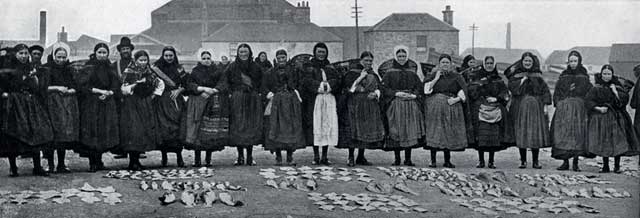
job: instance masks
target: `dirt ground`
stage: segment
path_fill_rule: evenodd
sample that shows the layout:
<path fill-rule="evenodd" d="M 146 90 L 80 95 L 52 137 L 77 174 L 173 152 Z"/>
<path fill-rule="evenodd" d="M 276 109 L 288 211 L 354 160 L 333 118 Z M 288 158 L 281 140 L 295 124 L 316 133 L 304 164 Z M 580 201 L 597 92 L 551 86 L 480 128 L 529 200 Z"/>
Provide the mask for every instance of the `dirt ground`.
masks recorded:
<path fill-rule="evenodd" d="M 122 180 L 103 178 L 107 171 L 88 173 L 88 161 L 74 153 L 67 153 L 68 165 L 75 173 L 67 174 L 54 174 L 50 177 L 35 177 L 31 175 L 31 159 L 19 159 L 21 177 L 15 178 L 8 177 L 9 172 L 7 159 L 0 160 L 0 190 L 16 191 L 27 190 L 59 190 L 69 188 L 79 188 L 86 182 L 95 187 L 114 186 L 117 192 L 123 194 L 122 203 L 112 206 L 99 202 L 90 205 L 73 197 L 70 203 L 58 205 L 53 203 L 17 205 L 7 203 L 0 205 L 0 218 L 25 217 L 194 217 L 318 217 L 453 217 L 457 218 L 474 217 L 490 217 L 460 206 L 450 201 L 452 197 L 444 195 L 436 188 L 426 186 L 424 182 L 408 181 L 409 187 L 418 192 L 419 196 L 407 196 L 421 204 L 430 211 L 424 213 L 378 212 L 366 212 L 359 210 L 348 212 L 343 210 L 325 211 L 321 210 L 308 199 L 305 192 L 294 190 L 284 191 L 265 186 L 265 180 L 257 174 L 261 168 L 274 167 L 274 156 L 258 147 L 254 155 L 258 165 L 253 167 L 234 167 L 235 149 L 231 148 L 214 154 L 214 168 L 217 175 L 206 180 L 226 181 L 248 188 L 248 192 L 231 192 L 234 197 L 244 202 L 245 206 L 233 208 L 217 203 L 214 207 L 206 208 L 199 206 L 188 208 L 179 203 L 161 207 L 158 197 L 163 193 L 159 191 L 140 191 L 138 181 Z M 611 185 L 597 185 L 604 188 L 613 188 L 630 192 L 633 198 L 617 199 L 573 199 L 592 206 L 600 210 L 601 214 L 573 214 L 563 213 L 556 215 L 543 211 L 537 214 L 522 214 L 517 217 L 608 217 L 624 217 L 635 218 L 640 217 L 640 178 L 616 174 L 598 174 L 598 168 L 582 164 L 583 171 L 579 174 L 598 175 L 602 179 L 612 181 Z M 524 196 L 545 196 L 537 189 L 515 179 L 514 174 L 547 174 L 560 173 L 554 169 L 562 162 L 550 158 L 550 152 L 541 152 L 541 162 L 543 169 L 517 169 L 519 163 L 517 149 L 511 148 L 496 155 L 497 169 L 506 173 L 509 185 Z M 327 181 L 319 180 L 317 192 L 326 193 L 332 192 L 353 194 L 366 193 L 365 183 L 356 181 L 347 182 Z M 389 167 L 393 160 L 393 154 L 381 151 L 368 151 L 367 158 L 375 166 L 363 167 L 375 180 L 392 179 L 374 167 L 381 166 Z M 477 155 L 475 149 L 452 154 L 452 161 L 456 166 L 455 171 L 465 173 L 476 173 L 490 169 L 476 169 Z M 347 150 L 331 149 L 329 155 L 335 167 L 346 167 Z M 127 159 L 113 159 L 109 153 L 103 156 L 108 169 L 124 169 L 127 165 Z M 418 149 L 413 154 L 413 160 L 417 167 L 426 167 L 428 163 L 428 150 Z M 295 153 L 298 166 L 309 165 L 312 158 L 312 152 L 309 148 Z M 142 160 L 143 165 L 150 167 L 160 167 L 160 152 L 147 152 L 148 158 Z M 184 150 L 185 162 L 190 166 L 193 160 L 193 152 Z M 170 154 L 170 168 L 175 168 L 175 156 Z M 591 187 L 595 185 L 577 185 L 570 188 Z M 442 154 L 438 154 L 438 162 L 441 170 Z M 499 217 L 515 217 L 503 213 Z M 561 174 L 577 174 L 569 171 Z"/>

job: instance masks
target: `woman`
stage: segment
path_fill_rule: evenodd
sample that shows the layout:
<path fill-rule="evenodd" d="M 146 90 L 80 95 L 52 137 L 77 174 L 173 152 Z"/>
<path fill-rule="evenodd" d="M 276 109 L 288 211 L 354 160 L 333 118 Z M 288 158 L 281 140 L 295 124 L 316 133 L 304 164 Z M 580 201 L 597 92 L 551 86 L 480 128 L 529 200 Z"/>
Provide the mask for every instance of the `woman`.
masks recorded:
<path fill-rule="evenodd" d="M 34 69 L 29 60 L 29 54 L 28 47 L 24 44 L 19 44 L 14 47 L 15 54 L 4 66 L 3 81 L 6 81 L 2 96 L 4 102 L 3 109 L 3 123 L 2 130 L 5 136 L 5 144 L 0 147 L 0 155 L 9 158 L 10 168 L 10 177 L 16 177 L 19 175 L 16 163 L 16 156 L 23 154 L 30 154 L 33 158 L 33 175 L 48 176 L 48 173 L 42 169 L 40 161 L 40 150 L 47 149 L 46 145 L 52 141 L 54 136 L 49 117 L 43 104 L 48 87 L 46 78 L 41 71 Z"/>
<path fill-rule="evenodd" d="M 396 46 L 394 49 L 394 59 L 389 60 L 382 64 L 379 71 L 383 78 L 382 78 L 384 98 L 384 105 L 383 110 L 385 114 L 388 125 L 386 142 L 383 150 L 390 150 L 394 151 L 395 159 L 393 165 L 397 166 L 401 164 L 401 151 L 404 150 L 405 154 L 404 166 L 416 166 L 411 160 L 411 150 L 419 146 L 419 140 L 422 139 L 425 133 L 423 116 L 418 98 L 421 92 L 421 82 L 417 74 L 417 64 L 408 58 L 409 50 L 407 46 Z"/>
<path fill-rule="evenodd" d="M 230 145 L 237 147 L 238 157 L 235 166 L 245 165 L 244 150 L 246 150 L 246 165 L 252 166 L 257 164 L 253 159 L 252 152 L 253 146 L 263 142 L 263 115 L 264 111 L 260 91 L 262 80 L 262 71 L 259 65 L 253 61 L 253 54 L 249 44 L 242 44 L 237 47 L 236 60 L 227 67 L 224 74 L 225 77 L 219 86 L 218 90 L 225 93 L 228 89 L 231 94 L 230 104 L 231 112 L 229 121 L 230 125 L 229 129 Z"/>
<path fill-rule="evenodd" d="M 452 69 L 450 55 L 442 54 L 439 59 L 439 64 L 427 78 L 425 81 L 424 92 L 426 95 L 424 106 L 424 114 L 426 126 L 425 149 L 431 149 L 431 163 L 430 167 L 436 167 L 436 155 L 438 150 L 444 151 L 444 167 L 451 168 L 455 168 L 450 159 L 450 151 L 463 151 L 468 145 L 463 103 L 467 102 L 466 85 L 462 76 Z"/>
<path fill-rule="evenodd" d="M 573 157 L 573 171 L 580 171 L 578 164 L 580 155 L 584 156 L 586 151 L 587 127 L 588 114 L 585 106 L 584 97 L 592 86 L 587 71 L 582 64 L 582 57 L 578 51 L 571 51 L 568 56 L 568 64 L 567 69 L 562 72 L 556 84 L 553 96 L 553 101 L 556 108 L 553 118 L 551 127 L 552 153 L 552 158 L 563 160 L 563 164 L 556 170 L 569 170 L 569 159 Z"/>
<path fill-rule="evenodd" d="M 153 99 L 163 95 L 164 87 L 164 82 L 153 72 L 149 63 L 149 55 L 146 51 L 142 50 L 134 53 L 134 62 L 129 65 L 123 73 L 123 83 L 121 87 L 123 98 L 120 119 L 120 146 L 121 150 L 129 154 L 129 170 L 142 170 L 143 168 L 139 160 L 141 153 L 155 149 L 161 142 L 160 129 L 157 122 L 157 116 L 153 106 Z"/>
<path fill-rule="evenodd" d="M 73 70 L 70 63 L 67 59 L 69 48 L 66 44 L 57 44 L 52 48 L 51 58 L 44 66 L 50 70 L 47 75 L 48 87 L 48 93 L 46 101 L 49 116 L 51 120 L 54 135 L 54 139 L 52 143 L 51 150 L 46 151 L 45 157 L 48 157 L 49 173 L 56 169 L 56 173 L 69 173 L 70 171 L 64 164 L 66 149 L 71 147 L 74 143 L 79 141 L 80 118 L 77 98 L 76 93 L 78 87 L 73 74 Z M 58 156 L 58 165 L 55 169 L 53 154 L 56 149 Z"/>
<path fill-rule="evenodd" d="M 604 165 L 600 172 L 605 173 L 610 172 L 609 163 L 609 157 L 614 157 L 614 173 L 621 173 L 620 166 L 620 162 L 621 156 L 634 156 L 640 154 L 638 146 L 638 140 L 631 122 L 629 115 L 626 110 L 626 106 L 629 99 L 628 90 L 623 87 L 619 80 L 614 74 L 614 70 L 611 65 L 603 65 L 600 73 L 595 75 L 595 86 L 591 88 L 585 97 L 586 105 L 589 112 L 588 129 L 588 134 L 586 150 L 590 153 L 602 157 Z"/>
<path fill-rule="evenodd" d="M 99 43 L 94 47 L 94 51 L 86 65 L 86 67 L 78 79 L 80 99 L 80 138 L 81 145 L 76 148 L 80 153 L 88 154 L 90 166 L 89 171 L 94 172 L 105 169 L 102 159 L 102 154 L 116 147 L 120 142 L 119 123 L 116 102 L 116 97 L 120 92 L 120 82 L 109 60 L 109 47 L 103 43 Z"/>
<path fill-rule="evenodd" d="M 329 53 L 328 47 L 324 43 L 320 42 L 315 45 L 313 49 L 313 58 L 308 62 L 304 64 L 305 74 L 303 77 L 304 95 L 303 100 L 305 101 L 303 122 L 305 131 L 306 143 L 313 143 L 314 158 L 313 165 L 331 165 L 327 157 L 328 147 L 337 145 L 338 141 L 338 128 L 337 107 L 335 95 L 339 90 L 339 77 L 335 69 L 331 66 L 327 58 Z M 322 148 L 322 157 L 320 157 L 320 148 Z"/>
<path fill-rule="evenodd" d="M 206 154 L 205 161 L 205 166 L 211 167 L 211 156 L 213 151 L 222 151 L 228 143 L 229 125 L 229 95 L 225 92 L 221 92 L 216 88 L 223 76 L 223 72 L 217 69 L 212 60 L 212 52 L 207 50 L 202 50 L 199 52 L 199 61 L 197 65 L 186 79 L 186 89 L 185 94 L 189 96 L 187 101 L 186 112 L 182 122 L 182 137 L 186 143 L 186 148 L 194 150 L 195 154 L 194 167 L 201 167 L 201 154 L 203 150 Z"/>
<path fill-rule="evenodd" d="M 637 79 L 635 85 L 633 89 L 633 93 L 630 104 L 630 107 L 634 109 L 635 111 L 633 125 L 634 123 L 634 128 L 639 139 L 640 137 L 640 87 L 640 74 L 640 64 L 634 67 L 634 74 Z"/>
<path fill-rule="evenodd" d="M 155 68 L 152 68 L 155 72 L 162 79 L 165 86 L 164 92 L 157 100 L 154 106 L 157 111 L 159 128 L 162 139 L 160 147 L 162 155 L 162 166 L 167 167 L 167 153 L 170 152 L 176 153 L 178 167 L 184 167 L 184 162 L 182 156 L 182 141 L 180 138 L 180 124 L 185 106 L 185 101 L 182 92 L 185 90 L 184 83 L 186 73 L 180 64 L 175 49 L 170 46 L 163 48 L 161 58 L 154 63 Z"/>
<path fill-rule="evenodd" d="M 302 100 L 298 90 L 300 86 L 301 79 L 299 74 L 293 66 L 287 64 L 287 52 L 281 49 L 276 52 L 277 65 L 266 72 L 263 81 L 263 93 L 269 101 L 269 103 L 264 114 L 268 116 L 265 123 L 265 141 L 264 145 L 265 149 L 276 153 L 276 165 L 282 165 L 282 152 L 284 149 L 287 153 L 286 160 L 287 165 L 292 166 L 297 165 L 293 160 L 293 154 L 296 149 L 301 149 L 306 146 L 302 126 Z"/>
<path fill-rule="evenodd" d="M 350 138 L 350 143 L 338 146 L 350 149 L 349 150 L 348 166 L 352 167 L 356 165 L 372 165 L 366 159 L 364 155 L 365 149 L 371 149 L 379 147 L 384 139 L 385 133 L 382 115 L 379 104 L 381 94 L 382 79 L 372 68 L 374 56 L 371 52 L 366 51 L 361 54 L 359 63 L 354 66 L 351 66 L 351 70 L 344 76 L 343 81 L 345 92 L 347 111 L 346 115 L 350 126 L 350 135 L 344 137 Z M 354 154 L 356 147 L 358 150 L 358 155 L 354 162 Z"/>
<path fill-rule="evenodd" d="M 541 169 L 538 158 L 540 148 L 550 147 L 550 143 L 548 125 L 548 107 L 552 103 L 551 96 L 548 86 L 542 77 L 537 57 L 529 52 L 525 52 L 522 56 L 511 77 L 508 85 L 513 97 L 509 110 L 509 114 L 513 121 L 507 129 L 513 132 L 515 143 L 519 150 L 521 161 L 519 168 L 526 168 L 526 149 L 531 148 L 533 162 L 532 167 L 536 169 Z"/>
<path fill-rule="evenodd" d="M 459 73 L 464 79 L 465 82 L 469 83 L 471 79 L 472 75 L 473 72 L 480 69 L 478 68 L 481 66 L 477 66 L 476 60 L 474 56 L 472 55 L 468 55 L 463 58 L 463 62 L 460 67 L 456 69 Z"/>
<path fill-rule="evenodd" d="M 505 132 L 505 126 L 507 115 L 506 106 L 510 98 L 509 91 L 506 85 L 498 73 L 493 56 L 485 56 L 482 68 L 472 73 L 470 78 L 471 82 L 468 87 L 469 97 L 471 112 L 469 117 L 473 125 L 473 129 L 476 143 L 475 149 L 478 150 L 479 163 L 476 168 L 485 168 L 484 152 L 489 152 L 489 159 L 488 168 L 495 169 L 494 158 L 495 152 L 506 149 L 506 146 L 503 145 Z"/>
<path fill-rule="evenodd" d="M 274 67 L 273 66 L 272 64 L 268 59 L 266 52 L 263 51 L 259 53 L 257 58 L 255 58 L 255 62 L 260 66 L 264 73 Z"/>

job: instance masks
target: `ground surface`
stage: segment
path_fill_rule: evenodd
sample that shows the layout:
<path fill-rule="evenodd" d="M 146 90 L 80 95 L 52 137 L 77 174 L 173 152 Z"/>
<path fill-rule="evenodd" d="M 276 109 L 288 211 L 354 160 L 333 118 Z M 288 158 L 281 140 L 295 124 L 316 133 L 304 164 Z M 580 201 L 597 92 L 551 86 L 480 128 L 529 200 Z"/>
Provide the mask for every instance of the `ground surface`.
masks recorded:
<path fill-rule="evenodd" d="M 260 148 L 255 154 L 258 167 L 234 167 L 235 149 L 229 149 L 214 154 L 215 181 L 226 181 L 248 188 L 248 192 L 233 192 L 234 197 L 245 202 L 246 206 L 234 208 L 217 204 L 211 208 L 196 207 L 187 209 L 180 203 L 160 207 L 159 192 L 142 192 L 138 187 L 140 182 L 102 178 L 108 172 L 87 173 L 88 162 L 74 153 L 68 154 L 68 164 L 75 173 L 62 175 L 56 174 L 46 178 L 31 176 L 31 159 L 20 159 L 20 178 L 8 178 L 8 162 L 3 159 L 0 163 L 0 190 L 18 191 L 23 190 L 59 190 L 69 188 L 80 188 L 86 181 L 95 187 L 114 186 L 118 192 L 123 194 L 123 203 L 113 206 L 102 203 L 88 204 L 75 199 L 70 203 L 60 205 L 51 203 L 22 205 L 6 204 L 0 205 L 0 218 L 23 217 L 457 217 L 489 217 L 457 205 L 450 201 L 450 197 L 442 194 L 435 188 L 426 186 L 421 182 L 408 181 L 409 187 L 419 192 L 419 196 L 411 198 L 424 205 L 429 212 L 422 214 L 417 213 L 346 211 L 342 210 L 322 211 L 309 200 L 305 192 L 278 190 L 265 186 L 265 180 L 258 175 L 259 169 L 273 167 L 273 156 Z M 614 183 L 603 187 L 629 191 L 633 198 L 619 199 L 579 199 L 580 202 L 596 207 L 602 213 L 594 215 L 582 213 L 573 215 L 565 213 L 557 215 L 545 212 L 537 214 L 524 214 L 517 217 L 640 217 L 640 180 L 635 177 L 616 174 L 597 174 L 597 168 L 583 164 L 580 174 L 597 175 Z M 543 174 L 560 173 L 554 169 L 561 163 L 550 158 L 550 152 L 541 152 L 542 170 L 526 169 L 517 169 L 518 161 L 517 149 L 512 148 L 496 155 L 498 170 L 505 171 L 510 186 L 525 196 L 542 195 L 537 188 L 531 187 L 514 178 L 515 174 Z M 344 183 L 319 181 L 318 192 L 325 193 L 333 192 L 354 194 L 367 193 L 364 183 L 355 181 Z M 455 171 L 466 173 L 478 173 L 489 169 L 476 169 L 477 153 L 473 150 L 452 154 L 452 160 L 456 167 Z M 366 156 L 375 166 L 363 168 L 376 179 L 383 180 L 391 178 L 375 168 L 377 166 L 390 166 L 394 154 L 380 151 L 369 151 Z M 346 167 L 346 150 L 332 149 L 330 153 L 330 159 L 336 167 Z M 417 167 L 427 167 L 428 150 L 419 149 L 412 154 Z M 127 160 L 120 159 L 116 160 L 108 154 L 103 158 L 110 169 L 120 169 L 127 166 Z M 310 148 L 303 151 L 298 151 L 295 156 L 299 166 L 309 164 L 313 154 Z M 142 160 L 143 166 L 160 166 L 160 154 L 156 152 L 148 152 L 149 158 Z M 185 161 L 191 166 L 193 158 L 192 152 L 184 151 Z M 175 168 L 175 158 L 170 154 L 170 167 Z M 440 153 L 438 159 L 440 168 L 442 158 Z M 505 214 L 501 214 L 502 217 L 515 217 Z M 568 174 L 577 174 L 573 172 L 562 172 Z"/>

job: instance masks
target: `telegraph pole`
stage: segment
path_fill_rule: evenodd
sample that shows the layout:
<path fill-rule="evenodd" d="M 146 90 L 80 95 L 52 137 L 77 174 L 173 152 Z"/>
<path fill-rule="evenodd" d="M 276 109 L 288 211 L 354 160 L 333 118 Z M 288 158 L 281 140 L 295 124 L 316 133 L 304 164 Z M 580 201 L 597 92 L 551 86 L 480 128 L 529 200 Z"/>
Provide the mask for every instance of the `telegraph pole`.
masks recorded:
<path fill-rule="evenodd" d="M 355 6 L 350 8 L 352 9 L 352 12 L 350 13 L 354 14 L 350 17 L 355 18 L 356 32 L 356 49 L 357 51 L 356 56 L 360 54 L 359 33 L 359 18 L 361 17 L 360 14 L 362 13 L 361 9 L 363 8 L 358 6 L 358 0 L 355 0 Z"/>
<path fill-rule="evenodd" d="M 473 31 L 472 32 L 472 55 L 474 55 L 475 57 L 474 51 L 475 45 L 474 40 L 475 42 L 475 32 L 480 28 L 474 24 L 476 23 L 473 23 L 473 25 L 469 27 L 469 30 Z"/>

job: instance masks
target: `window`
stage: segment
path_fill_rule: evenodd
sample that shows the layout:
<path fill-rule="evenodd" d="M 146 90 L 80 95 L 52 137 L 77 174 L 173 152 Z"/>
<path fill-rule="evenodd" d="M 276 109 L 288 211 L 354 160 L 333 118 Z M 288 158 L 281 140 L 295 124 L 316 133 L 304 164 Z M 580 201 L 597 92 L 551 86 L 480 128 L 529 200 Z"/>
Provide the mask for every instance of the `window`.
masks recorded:
<path fill-rule="evenodd" d="M 229 54 L 228 52 L 230 60 L 232 60 L 232 57 L 235 57 L 236 53 L 237 45 L 237 43 L 229 43 Z"/>
<path fill-rule="evenodd" d="M 416 39 L 416 51 L 419 52 L 426 52 L 428 51 L 427 46 L 427 36 L 425 35 L 418 35 Z"/>

